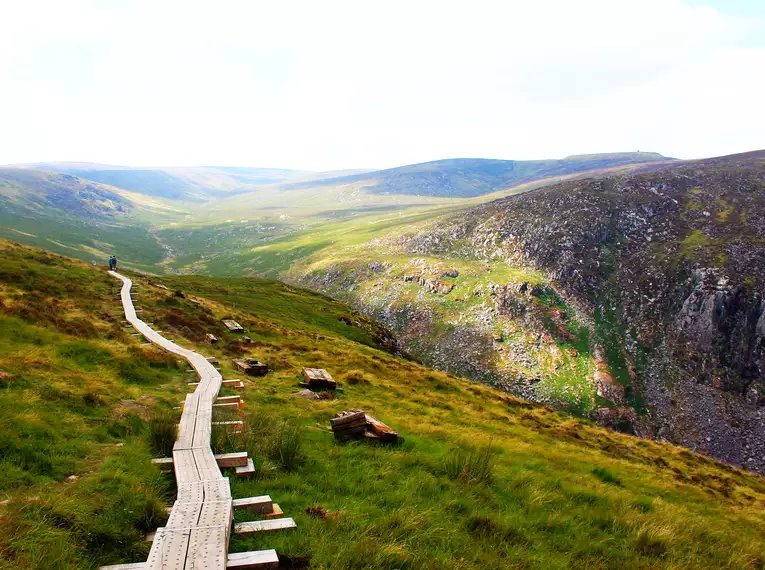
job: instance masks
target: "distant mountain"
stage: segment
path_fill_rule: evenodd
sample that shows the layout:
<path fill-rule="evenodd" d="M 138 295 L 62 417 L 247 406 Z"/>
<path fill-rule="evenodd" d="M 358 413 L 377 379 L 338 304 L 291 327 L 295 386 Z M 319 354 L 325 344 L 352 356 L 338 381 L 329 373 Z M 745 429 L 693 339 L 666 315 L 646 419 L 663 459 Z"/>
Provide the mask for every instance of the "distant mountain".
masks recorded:
<path fill-rule="evenodd" d="M 623 165 L 674 160 L 657 153 L 647 152 L 613 153 L 569 156 L 563 159 L 522 161 L 462 158 L 441 160 L 347 176 L 283 185 L 284 189 L 302 189 L 310 187 L 333 186 L 353 184 L 369 192 L 388 194 L 403 194 L 442 197 L 475 197 L 520 184 L 546 178 Z"/>
<path fill-rule="evenodd" d="M 44 162 L 12 166 L 16 168 L 38 170 L 63 173 L 153 197 L 177 200 L 202 202 L 224 196 L 256 190 L 260 186 L 277 184 L 321 175 L 309 171 L 267 168 L 204 166 L 206 167 L 176 167 L 142 168 L 82 162 Z"/>
<path fill-rule="evenodd" d="M 18 169 L 0 169 L 0 203 L 5 211 L 22 210 L 37 213 L 53 210 L 58 216 L 72 216 L 88 218 L 112 217 L 130 212 L 133 203 L 113 190 L 101 184 L 79 178 L 70 174 Z"/>

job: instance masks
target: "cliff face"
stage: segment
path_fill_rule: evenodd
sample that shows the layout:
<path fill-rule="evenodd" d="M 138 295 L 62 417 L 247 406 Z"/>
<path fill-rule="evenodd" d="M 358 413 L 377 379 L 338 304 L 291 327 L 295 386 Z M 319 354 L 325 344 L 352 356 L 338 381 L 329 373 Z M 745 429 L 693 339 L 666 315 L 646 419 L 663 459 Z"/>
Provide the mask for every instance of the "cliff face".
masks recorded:
<path fill-rule="evenodd" d="M 560 404 L 616 427 L 681 443 L 733 463 L 765 473 L 765 305 L 765 151 L 707 160 L 647 167 L 630 174 L 569 182 L 489 203 L 405 235 L 395 235 L 366 244 L 350 257 L 321 268 L 301 271 L 301 281 L 347 299 L 389 325 L 401 338 L 405 348 L 426 361 L 555 405 Z M 591 392 L 580 383 L 584 376 Z M 450 317 L 446 308 L 458 309 Z"/>

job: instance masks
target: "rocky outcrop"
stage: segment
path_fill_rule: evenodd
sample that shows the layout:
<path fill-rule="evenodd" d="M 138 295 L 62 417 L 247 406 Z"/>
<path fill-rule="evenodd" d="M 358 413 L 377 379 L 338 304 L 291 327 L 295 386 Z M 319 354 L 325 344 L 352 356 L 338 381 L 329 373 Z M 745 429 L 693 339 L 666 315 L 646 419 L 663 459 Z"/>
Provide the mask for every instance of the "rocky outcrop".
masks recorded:
<path fill-rule="evenodd" d="M 415 232 L 388 236 L 363 252 L 373 257 L 379 248 L 414 257 L 403 273 L 390 264 L 384 271 L 345 267 L 324 287 L 385 322 L 407 347 L 414 346 L 419 359 L 503 387 L 530 398 L 553 404 L 566 394 L 552 398 L 543 389 L 553 377 L 579 387 L 579 410 L 612 427 L 672 440 L 726 461 L 765 473 L 765 288 L 765 152 L 642 168 L 630 173 L 568 182 L 489 203 Z M 494 279 L 491 268 L 499 264 L 521 274 L 542 275 L 536 281 L 512 278 Z M 445 272 L 456 258 L 484 270 L 452 277 Z M 594 401 L 588 406 L 586 388 L 571 372 L 587 376 Z M 416 290 L 398 290 L 393 283 L 420 287 Z M 307 275 L 310 286 L 327 276 Z M 446 305 L 459 307 L 452 317 L 443 309 Z M 578 358 L 576 368 L 564 364 Z"/>

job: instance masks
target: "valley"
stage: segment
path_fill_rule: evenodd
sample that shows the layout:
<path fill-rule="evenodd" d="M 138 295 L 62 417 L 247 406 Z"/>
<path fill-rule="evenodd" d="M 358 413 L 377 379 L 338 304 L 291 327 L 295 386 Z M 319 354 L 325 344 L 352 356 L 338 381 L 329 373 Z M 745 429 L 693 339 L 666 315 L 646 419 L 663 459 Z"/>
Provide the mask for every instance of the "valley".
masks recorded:
<path fill-rule="evenodd" d="M 298 180 L 306 172 L 278 171 L 283 181 L 248 179 L 257 189 L 209 199 L 202 204 L 137 194 L 121 188 L 89 185 L 120 201 L 120 210 L 105 215 L 96 205 L 82 206 L 44 228 L 48 232 L 66 220 L 109 233 L 123 265 L 153 273 L 272 277 L 339 298 L 388 327 L 408 355 L 426 364 L 642 437 L 665 439 L 754 470 L 765 471 L 765 452 L 760 443 L 762 333 L 759 329 L 759 230 L 762 154 L 754 153 L 701 161 L 672 161 L 651 153 L 579 156 L 561 161 L 441 161 L 397 169 Z M 34 239 L 42 224 L 20 215 L 3 235 L 51 249 L 92 260 L 97 246 L 72 229 L 61 238 Z M 690 347 L 702 343 L 711 360 L 699 362 Z M 504 188 L 511 180 L 556 174 Z M 33 216 L 50 215 L 51 210 L 26 208 Z M 89 196 L 78 193 L 80 200 L 91 204 Z M 708 423 L 697 422 L 700 409 Z"/>

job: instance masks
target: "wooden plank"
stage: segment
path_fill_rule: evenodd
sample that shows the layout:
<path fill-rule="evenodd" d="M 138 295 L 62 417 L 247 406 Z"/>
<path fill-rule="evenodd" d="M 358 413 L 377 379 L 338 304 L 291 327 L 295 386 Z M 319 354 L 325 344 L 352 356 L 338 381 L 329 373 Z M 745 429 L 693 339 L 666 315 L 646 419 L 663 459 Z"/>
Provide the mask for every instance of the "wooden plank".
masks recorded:
<path fill-rule="evenodd" d="M 171 464 L 170 465 L 174 464 L 173 463 L 173 458 L 171 457 L 163 457 L 161 458 L 155 458 L 150 461 L 154 464 L 163 465 Z"/>
<path fill-rule="evenodd" d="M 234 570 L 257 570 L 278 568 L 279 564 L 279 560 L 276 551 L 272 550 L 268 550 L 234 553 L 229 553 L 228 557 L 227 568 Z"/>
<path fill-rule="evenodd" d="M 236 499 L 232 499 L 232 505 L 234 509 L 240 508 L 247 509 L 257 514 L 267 514 L 273 512 L 273 503 L 271 498 L 269 495 Z"/>
<path fill-rule="evenodd" d="M 252 521 L 240 523 L 234 525 L 234 532 L 241 534 L 245 534 L 259 532 L 267 532 L 295 528 L 296 524 L 292 518 L 281 518 L 277 519 L 273 519 L 260 521 Z"/>
<path fill-rule="evenodd" d="M 240 478 L 244 478 L 252 476 L 256 472 L 255 467 L 252 458 L 248 458 L 247 466 L 236 467 L 235 472 L 236 476 Z"/>
<path fill-rule="evenodd" d="M 302 368 L 302 374 L 309 386 L 327 387 L 328 389 L 332 389 L 336 388 L 336 382 L 326 370 L 315 368 Z"/>
<path fill-rule="evenodd" d="M 148 567 L 144 561 L 139 563 L 122 564 L 103 566 L 99 567 L 99 570 L 144 570 Z"/>
<path fill-rule="evenodd" d="M 352 422 L 357 421 L 361 419 L 365 419 L 366 415 L 364 411 L 358 410 L 352 410 L 349 412 L 345 412 L 330 419 L 330 422 L 333 427 Z"/>
<path fill-rule="evenodd" d="M 239 333 L 244 332 L 244 328 L 238 323 L 232 319 L 225 319 L 221 322 L 232 332 L 235 332 Z"/>
<path fill-rule="evenodd" d="M 278 518 L 282 517 L 284 513 L 280 506 L 276 503 L 273 503 L 272 508 L 272 512 L 265 515 L 267 519 L 272 518 Z"/>
<path fill-rule="evenodd" d="M 214 456 L 217 462 L 220 467 L 233 467 L 248 466 L 248 456 L 247 452 L 236 452 L 234 453 L 218 454 Z"/>
<path fill-rule="evenodd" d="M 370 428 L 376 435 L 383 439 L 388 440 L 396 440 L 398 437 L 398 433 L 393 430 L 385 424 L 373 417 L 366 413 L 366 418 Z"/>
<path fill-rule="evenodd" d="M 242 399 L 242 395 L 234 395 L 230 396 L 220 396 L 215 399 L 216 403 L 237 402 L 237 403 Z"/>

